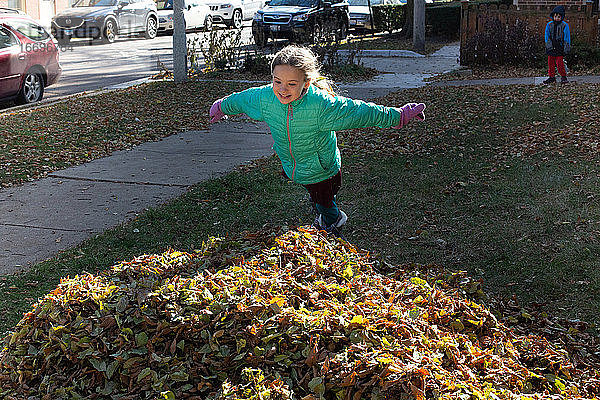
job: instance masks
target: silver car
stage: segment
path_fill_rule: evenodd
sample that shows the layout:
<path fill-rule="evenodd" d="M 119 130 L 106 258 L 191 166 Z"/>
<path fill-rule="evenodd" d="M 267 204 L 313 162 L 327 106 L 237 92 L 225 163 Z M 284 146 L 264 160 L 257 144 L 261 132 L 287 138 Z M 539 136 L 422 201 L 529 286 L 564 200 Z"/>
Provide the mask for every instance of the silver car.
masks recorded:
<path fill-rule="evenodd" d="M 209 6 L 200 0 L 184 0 L 184 19 L 186 30 L 193 30 L 204 29 L 208 31 L 212 29 L 213 20 Z M 159 0 L 157 4 L 157 12 L 159 20 L 158 31 L 161 32 L 173 33 L 173 0 Z"/>
<path fill-rule="evenodd" d="M 222 23 L 230 27 L 241 28 L 244 20 L 252 20 L 256 12 L 265 5 L 265 0 L 208 0 L 208 4 L 210 8 L 214 23 Z"/>

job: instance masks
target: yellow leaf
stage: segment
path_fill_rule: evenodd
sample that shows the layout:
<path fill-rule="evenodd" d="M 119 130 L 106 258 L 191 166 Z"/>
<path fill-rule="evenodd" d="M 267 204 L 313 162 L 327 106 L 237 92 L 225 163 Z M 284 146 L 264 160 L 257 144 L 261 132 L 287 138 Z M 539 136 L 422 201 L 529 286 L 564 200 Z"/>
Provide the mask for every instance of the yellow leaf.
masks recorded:
<path fill-rule="evenodd" d="M 355 315 L 350 322 L 350 324 L 366 325 L 368 321 L 367 319 L 362 316 L 358 315 Z"/>
<path fill-rule="evenodd" d="M 285 303 L 285 299 L 280 297 L 275 297 L 270 300 L 269 304 L 277 304 L 278 307 L 282 307 Z"/>
<path fill-rule="evenodd" d="M 343 272 L 342 276 L 346 278 L 352 278 L 354 274 L 353 271 L 352 267 L 349 265 L 347 265 Z"/>

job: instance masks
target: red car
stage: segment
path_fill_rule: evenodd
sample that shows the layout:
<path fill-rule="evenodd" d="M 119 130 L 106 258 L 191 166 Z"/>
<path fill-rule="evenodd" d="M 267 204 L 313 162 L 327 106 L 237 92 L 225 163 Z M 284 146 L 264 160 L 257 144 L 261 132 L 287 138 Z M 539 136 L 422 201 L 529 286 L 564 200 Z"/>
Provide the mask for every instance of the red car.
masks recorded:
<path fill-rule="evenodd" d="M 45 87 L 49 86 L 57 81 L 62 71 L 59 61 L 59 51 L 51 35 L 33 19 L 15 10 L 0 8 L 0 101 L 14 100 L 19 104 L 33 103 L 42 99 Z"/>

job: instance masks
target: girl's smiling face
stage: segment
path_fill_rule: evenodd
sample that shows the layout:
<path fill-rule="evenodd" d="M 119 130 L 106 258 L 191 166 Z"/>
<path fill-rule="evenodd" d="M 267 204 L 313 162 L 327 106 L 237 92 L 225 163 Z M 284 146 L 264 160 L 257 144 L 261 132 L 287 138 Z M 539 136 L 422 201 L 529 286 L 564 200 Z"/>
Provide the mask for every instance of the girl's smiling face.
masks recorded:
<path fill-rule="evenodd" d="M 282 104 L 288 104 L 300 98 L 304 89 L 309 87 L 310 83 L 310 79 L 306 79 L 304 72 L 297 68 L 289 65 L 282 64 L 274 67 L 273 72 L 273 90 L 275 95 Z"/>

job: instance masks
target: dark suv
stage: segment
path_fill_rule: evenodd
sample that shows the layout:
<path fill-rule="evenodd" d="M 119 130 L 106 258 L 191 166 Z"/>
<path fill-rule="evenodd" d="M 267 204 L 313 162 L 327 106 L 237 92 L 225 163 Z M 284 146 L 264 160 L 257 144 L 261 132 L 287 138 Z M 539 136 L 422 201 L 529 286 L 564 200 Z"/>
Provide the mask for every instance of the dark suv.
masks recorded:
<path fill-rule="evenodd" d="M 256 44 L 261 47 L 267 44 L 268 38 L 285 38 L 298 42 L 317 42 L 320 38 L 334 33 L 337 39 L 344 39 L 347 35 L 349 20 L 348 3 L 344 0 L 271 0 L 266 6 L 255 14 L 252 26 L 252 31 Z"/>
<path fill-rule="evenodd" d="M 73 38 L 84 38 L 101 39 L 108 43 L 114 42 L 117 35 L 139 33 L 150 39 L 156 36 L 158 28 L 158 21 L 156 3 L 152 0 L 79 0 L 72 7 L 61 12 L 52 19 L 51 29 L 53 35 L 62 46 L 67 43 Z"/>

